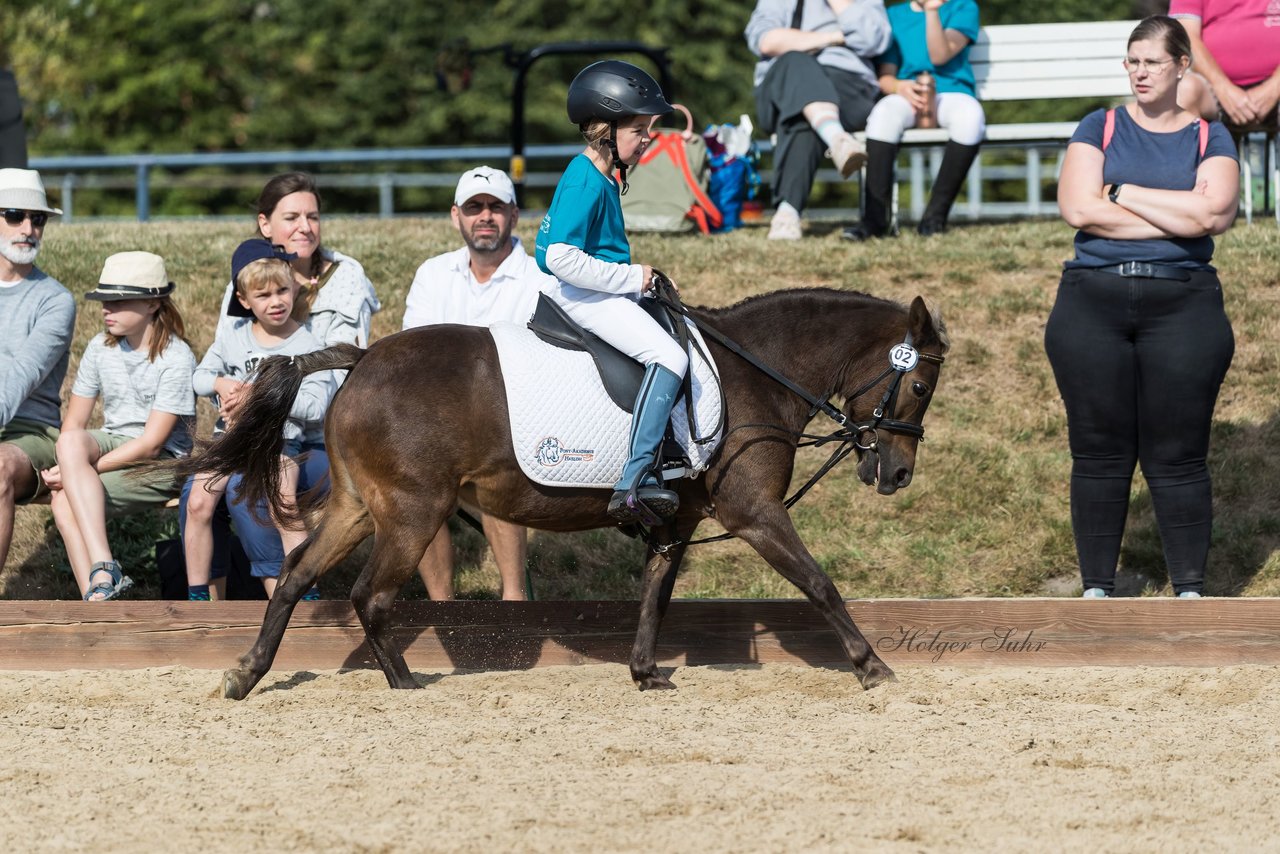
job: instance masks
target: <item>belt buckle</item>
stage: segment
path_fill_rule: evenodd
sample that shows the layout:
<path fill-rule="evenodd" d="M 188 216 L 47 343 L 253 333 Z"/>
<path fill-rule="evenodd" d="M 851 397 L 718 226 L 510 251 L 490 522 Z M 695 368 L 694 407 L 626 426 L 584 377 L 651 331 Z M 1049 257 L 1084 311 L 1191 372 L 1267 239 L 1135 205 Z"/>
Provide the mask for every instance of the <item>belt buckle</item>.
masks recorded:
<path fill-rule="evenodd" d="M 1127 277 L 1145 277 L 1150 278 L 1154 272 L 1154 268 L 1151 264 L 1143 262 L 1130 261 L 1124 262 L 1120 265 L 1120 275 Z"/>

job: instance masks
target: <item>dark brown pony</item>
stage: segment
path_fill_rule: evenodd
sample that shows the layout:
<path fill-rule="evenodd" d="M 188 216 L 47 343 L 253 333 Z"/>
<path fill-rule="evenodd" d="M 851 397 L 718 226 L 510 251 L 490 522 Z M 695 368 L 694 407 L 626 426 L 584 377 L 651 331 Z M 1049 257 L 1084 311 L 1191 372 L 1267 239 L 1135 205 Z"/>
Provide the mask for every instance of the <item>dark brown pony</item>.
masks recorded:
<path fill-rule="evenodd" d="M 346 344 L 291 359 L 267 359 L 234 426 L 203 454 L 184 463 L 188 472 L 243 473 L 245 501 L 270 500 L 276 493 L 283 421 L 304 375 L 329 368 L 351 370 L 327 414 L 325 434 L 333 484 L 312 537 L 288 557 L 255 646 L 223 677 L 224 696 L 242 700 L 268 671 L 296 603 L 313 584 L 371 534 L 375 539 L 372 553 L 350 596 L 372 649 L 392 688 L 419 688 L 389 633 L 391 606 L 436 532 L 458 503 L 515 523 L 548 531 L 576 531 L 614 525 L 605 513 L 608 490 L 546 487 L 527 480 L 514 457 L 499 358 L 490 334 L 484 328 L 446 325 L 409 330 L 378 341 L 366 351 Z M 709 341 L 727 399 L 726 438 L 708 470 L 699 479 L 679 481 L 679 515 L 653 531 L 643 578 L 639 625 L 629 664 L 639 689 L 675 687 L 656 667 L 657 637 L 686 544 L 703 518 L 712 518 L 747 543 L 809 598 L 832 624 L 865 689 L 894 677 L 852 621 L 836 588 L 799 539 L 784 505 L 800 434 L 813 416 L 812 405 L 719 344 Z M 900 391 L 885 418 L 919 426 L 937 384 L 941 358 L 948 345 L 944 327 L 918 296 L 908 307 L 859 293 L 804 288 L 753 297 L 729 308 L 689 310 L 699 324 L 717 331 L 805 390 L 843 400 L 842 411 L 853 423 L 870 420 L 893 376 L 885 376 L 890 350 L 909 336 L 924 358 L 900 381 Z M 858 476 L 885 495 L 910 484 L 919 432 L 880 430 L 870 449 L 858 448 Z"/>

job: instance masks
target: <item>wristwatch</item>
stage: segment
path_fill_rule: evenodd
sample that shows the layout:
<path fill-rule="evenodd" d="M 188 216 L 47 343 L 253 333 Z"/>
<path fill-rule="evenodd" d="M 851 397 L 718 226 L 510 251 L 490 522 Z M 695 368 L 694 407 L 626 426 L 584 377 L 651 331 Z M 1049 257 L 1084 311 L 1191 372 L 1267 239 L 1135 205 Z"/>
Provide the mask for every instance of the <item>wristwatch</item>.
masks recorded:
<path fill-rule="evenodd" d="M 1109 200 L 1113 203 L 1118 203 L 1118 195 L 1122 187 L 1124 186 L 1123 183 L 1116 183 L 1111 185 L 1108 194 Z"/>

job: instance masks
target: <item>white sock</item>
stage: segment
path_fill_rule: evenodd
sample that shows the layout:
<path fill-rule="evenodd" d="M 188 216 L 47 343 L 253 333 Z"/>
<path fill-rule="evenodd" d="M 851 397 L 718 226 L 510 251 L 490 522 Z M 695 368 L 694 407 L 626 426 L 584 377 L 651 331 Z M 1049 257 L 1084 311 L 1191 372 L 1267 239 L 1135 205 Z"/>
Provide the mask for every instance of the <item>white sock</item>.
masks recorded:
<path fill-rule="evenodd" d="M 813 126 L 818 135 L 829 148 L 835 145 L 836 140 L 847 134 L 839 120 L 838 116 L 831 115 L 814 124 Z"/>
<path fill-rule="evenodd" d="M 775 211 L 775 216 L 780 215 L 785 217 L 789 215 L 798 218 L 799 216 L 799 211 L 788 202 L 782 201 L 777 204 Z"/>

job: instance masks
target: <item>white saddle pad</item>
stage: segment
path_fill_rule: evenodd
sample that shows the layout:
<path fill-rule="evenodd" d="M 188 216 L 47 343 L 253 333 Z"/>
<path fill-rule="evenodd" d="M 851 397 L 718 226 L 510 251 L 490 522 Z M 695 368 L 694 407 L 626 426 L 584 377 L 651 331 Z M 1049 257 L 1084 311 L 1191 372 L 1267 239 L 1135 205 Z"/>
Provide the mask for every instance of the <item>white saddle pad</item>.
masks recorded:
<path fill-rule="evenodd" d="M 503 322 L 488 327 L 497 347 L 506 390 L 515 455 L 524 473 L 533 481 L 548 486 L 613 488 L 628 457 L 631 414 L 615 405 L 604 388 L 592 358 L 587 352 L 558 348 L 544 342 L 524 326 Z M 695 430 L 699 435 L 718 429 L 712 441 L 698 445 L 690 434 L 685 400 L 679 400 L 672 414 L 673 433 L 688 458 L 690 477 L 704 471 L 721 439 L 721 404 L 718 376 L 714 364 L 695 352 L 690 354 Z"/>

